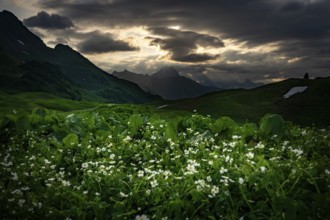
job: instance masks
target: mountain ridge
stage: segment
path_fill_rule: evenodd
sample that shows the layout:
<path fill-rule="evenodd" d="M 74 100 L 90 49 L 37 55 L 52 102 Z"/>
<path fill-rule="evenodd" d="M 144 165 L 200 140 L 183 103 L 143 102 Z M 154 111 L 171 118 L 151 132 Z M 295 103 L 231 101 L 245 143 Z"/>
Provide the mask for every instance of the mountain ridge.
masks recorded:
<path fill-rule="evenodd" d="M 174 100 L 188 98 L 195 98 L 206 93 L 218 90 L 217 88 L 204 86 L 196 82 L 189 78 L 180 75 L 176 69 L 172 67 L 164 67 L 151 75 L 143 74 L 138 74 L 125 70 L 121 72 L 114 71 L 112 74 L 117 77 L 123 79 L 133 82 L 140 86 L 141 89 L 152 94 L 158 95 L 167 100 Z"/>
<path fill-rule="evenodd" d="M 103 71 L 81 54 L 67 45 L 57 44 L 54 49 L 47 47 L 42 40 L 26 28 L 20 20 L 12 13 L 8 11 L 2 11 L 0 14 L 0 28 L 3 32 L 0 37 L 0 44 L 2 60 L 0 62 L 0 79 L 5 82 L 1 89 L 5 92 L 22 92 L 34 91 L 49 92 L 67 98 L 73 98 L 94 101 L 125 103 L 142 103 L 151 101 L 157 98 L 141 90 L 136 84 L 114 77 L 110 74 Z M 13 63 L 10 67 L 3 60 L 14 60 L 18 62 L 14 65 Z M 49 87 L 67 87 L 65 88 L 47 89 L 46 82 L 54 84 Z M 58 80 L 51 76 L 50 73 L 57 75 L 62 80 Z M 21 85 L 23 82 L 28 83 L 22 89 L 16 86 Z M 66 91 L 65 94 L 56 91 Z M 38 75 L 39 78 L 34 77 L 33 74 Z M 60 81 L 65 82 L 61 86 Z M 31 79 L 37 80 L 32 83 Z"/>

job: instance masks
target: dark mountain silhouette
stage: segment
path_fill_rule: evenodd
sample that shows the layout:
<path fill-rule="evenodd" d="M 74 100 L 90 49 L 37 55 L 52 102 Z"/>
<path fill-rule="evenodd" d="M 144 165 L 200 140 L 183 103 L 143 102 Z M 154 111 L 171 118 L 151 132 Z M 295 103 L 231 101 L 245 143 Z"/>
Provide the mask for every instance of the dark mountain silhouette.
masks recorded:
<path fill-rule="evenodd" d="M 171 67 L 162 67 L 161 69 L 152 75 L 155 78 L 164 79 L 166 78 L 181 77 L 179 73 L 175 68 Z"/>
<path fill-rule="evenodd" d="M 196 73 L 192 74 L 190 73 L 186 73 L 183 75 L 197 82 L 202 85 L 210 87 L 216 87 L 222 90 L 224 89 L 228 89 L 241 88 L 248 89 L 257 87 L 263 85 L 263 84 L 254 82 L 249 79 L 245 79 L 247 80 L 241 82 L 234 80 L 229 80 L 231 81 L 225 80 L 227 81 L 215 80 L 211 80 L 207 75 L 207 74 L 200 73 Z"/>
<path fill-rule="evenodd" d="M 42 92 L 48 92 L 65 98 L 122 103 L 126 102 L 131 103 L 140 103 L 153 100 L 155 97 L 142 91 L 138 86 L 133 83 L 114 77 L 100 69 L 79 53 L 68 46 L 59 44 L 53 49 L 46 46 L 43 41 L 31 32 L 11 13 L 3 10 L 0 14 L 0 28 L 2 32 L 0 36 L 0 79 L 1 91 L 12 93 L 37 91 Z"/>
<path fill-rule="evenodd" d="M 135 83 L 140 86 L 143 90 L 152 94 L 156 94 L 162 97 L 163 99 L 172 100 L 197 97 L 201 95 L 205 94 L 209 92 L 219 90 L 214 87 L 207 87 L 200 84 L 190 79 L 180 75 L 179 72 L 172 67 L 164 67 L 152 75 L 142 74 L 137 74 L 126 70 L 122 72 L 113 72 L 113 75 L 119 78 L 127 80 Z"/>

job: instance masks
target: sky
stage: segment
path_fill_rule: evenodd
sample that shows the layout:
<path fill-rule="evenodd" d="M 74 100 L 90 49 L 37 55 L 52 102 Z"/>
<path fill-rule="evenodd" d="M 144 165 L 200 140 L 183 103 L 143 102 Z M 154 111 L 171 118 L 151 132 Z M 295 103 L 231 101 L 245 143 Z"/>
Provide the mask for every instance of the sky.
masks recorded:
<path fill-rule="evenodd" d="M 188 76 L 198 81 L 209 79 L 216 81 L 237 81 L 242 82 L 248 79 L 255 82 L 268 83 L 294 77 L 302 77 L 307 71 L 311 77 L 321 77 L 330 76 L 330 1 L 326 0 L 93 0 L 1 0 L 0 9 L 12 11 L 29 29 L 40 37 L 48 46 L 53 47 L 59 43 L 66 44 L 78 51 L 98 66 L 108 72 L 119 71 L 126 69 L 133 72 L 151 74 L 164 66 L 173 66 L 183 75 Z"/>

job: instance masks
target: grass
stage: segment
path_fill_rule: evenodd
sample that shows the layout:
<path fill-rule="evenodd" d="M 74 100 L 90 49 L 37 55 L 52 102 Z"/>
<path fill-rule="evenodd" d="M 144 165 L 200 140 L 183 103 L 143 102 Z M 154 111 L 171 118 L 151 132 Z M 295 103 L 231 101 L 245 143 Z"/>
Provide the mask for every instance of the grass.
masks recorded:
<path fill-rule="evenodd" d="M 330 107 L 330 101 L 328 97 L 330 96 L 330 78 L 325 78 L 321 79 L 307 80 L 292 79 L 259 87 L 254 89 L 247 90 L 241 89 L 220 91 L 208 94 L 195 99 L 190 99 L 174 101 L 169 101 L 162 103 L 168 105 L 165 109 L 174 110 L 180 110 L 192 112 L 195 108 L 200 113 L 204 115 L 210 115 L 215 118 L 222 116 L 229 116 L 241 122 L 258 122 L 265 114 L 272 113 L 281 114 L 285 119 L 301 125 L 310 125 L 314 123 L 319 126 L 326 126 L 330 125 L 329 111 Z M 297 94 L 285 100 L 282 96 L 294 86 L 308 86 L 307 90 L 301 94 Z"/>
<path fill-rule="evenodd" d="M 26 93 L 13 96 L 0 95 L 1 100 L 12 100 L 7 107 L 7 111 L 12 107 L 16 108 L 16 115 L 12 112 L 2 114 L 0 118 L 0 161 L 1 165 L 0 170 L 0 218 L 5 219 L 141 219 L 315 219 L 329 219 L 330 193 L 330 165 L 329 161 L 330 128 L 300 127 L 285 121 L 278 115 L 268 115 L 262 118 L 259 124 L 241 124 L 225 116 L 215 119 L 195 113 L 174 112 L 158 109 L 151 105 L 133 105 L 103 104 L 63 100 L 41 93 Z M 44 108 L 48 102 L 53 109 Z"/>
<path fill-rule="evenodd" d="M 46 93 L 27 92 L 25 93 L 21 93 L 17 94 L 9 95 L 5 93 L 0 93 L 0 112 L 5 115 L 7 114 L 11 114 L 15 111 L 21 113 L 26 113 L 31 112 L 33 108 L 38 107 L 43 107 L 49 109 L 63 111 L 69 111 L 85 109 L 89 109 L 100 105 L 97 103 L 85 101 L 78 101 L 67 99 L 60 98 L 56 96 Z"/>

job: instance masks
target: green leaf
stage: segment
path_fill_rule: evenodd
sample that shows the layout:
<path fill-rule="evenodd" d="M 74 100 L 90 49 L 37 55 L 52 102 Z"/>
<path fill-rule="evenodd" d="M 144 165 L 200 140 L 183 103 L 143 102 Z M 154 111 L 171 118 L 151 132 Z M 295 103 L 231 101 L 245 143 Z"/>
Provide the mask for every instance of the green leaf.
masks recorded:
<path fill-rule="evenodd" d="M 262 118 L 260 122 L 260 130 L 264 135 L 269 136 L 277 135 L 281 137 L 282 136 L 285 134 L 285 126 L 286 124 L 283 118 L 279 115 L 275 114 L 270 114 L 272 115 L 267 115 Z"/>
<path fill-rule="evenodd" d="M 129 130 L 133 136 L 143 124 L 143 118 L 141 116 L 137 115 L 133 115 L 131 116 L 130 117 L 128 121 L 128 126 Z"/>
<path fill-rule="evenodd" d="M 26 131 L 30 129 L 30 122 L 28 117 L 26 116 L 23 116 L 19 117 L 16 121 L 16 128 L 17 132 L 21 133 L 25 133 Z"/>
<path fill-rule="evenodd" d="M 50 112 L 46 109 L 42 108 L 34 108 L 32 111 L 33 114 L 43 117 L 44 117 Z"/>
<path fill-rule="evenodd" d="M 166 139 L 171 139 L 172 141 L 177 139 L 177 131 L 173 124 L 168 123 L 166 127 L 165 128 L 165 135 Z"/>
<path fill-rule="evenodd" d="M 64 137 L 62 141 L 66 147 L 68 147 L 76 145 L 79 143 L 78 138 L 79 137 L 75 134 L 71 133 L 69 134 L 65 137 Z"/>
<path fill-rule="evenodd" d="M 210 130 L 214 133 L 219 133 L 227 135 L 232 135 L 238 128 L 237 124 L 229 117 L 225 116 L 218 119 L 212 124 L 209 127 Z"/>
<path fill-rule="evenodd" d="M 9 117 L 5 116 L 5 117 L 1 119 L 0 123 L 0 127 L 1 129 L 6 128 L 15 127 L 15 122 L 11 119 Z"/>

